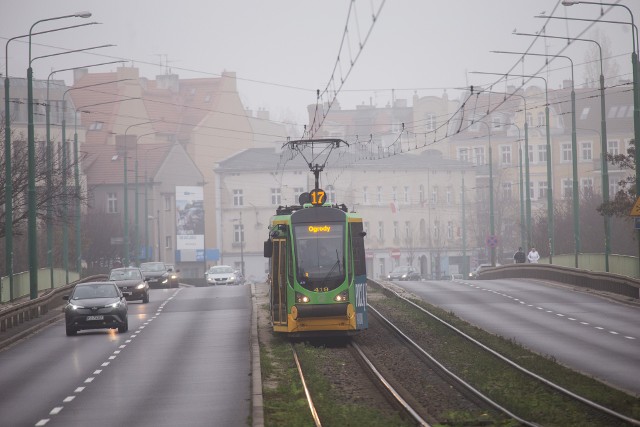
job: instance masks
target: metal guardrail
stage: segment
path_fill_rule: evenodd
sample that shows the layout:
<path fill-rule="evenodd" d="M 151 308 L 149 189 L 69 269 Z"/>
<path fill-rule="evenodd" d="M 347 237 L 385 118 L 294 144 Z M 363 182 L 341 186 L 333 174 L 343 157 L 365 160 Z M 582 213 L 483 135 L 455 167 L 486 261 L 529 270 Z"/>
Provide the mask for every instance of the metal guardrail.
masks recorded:
<path fill-rule="evenodd" d="M 107 274 L 87 277 L 67 285 L 47 290 L 36 299 L 14 304 L 5 309 L 0 309 L 0 333 L 5 332 L 19 325 L 40 317 L 47 313 L 51 310 L 62 305 L 61 295 L 73 288 L 74 284 L 107 279 Z"/>
<path fill-rule="evenodd" d="M 640 280 L 617 274 L 596 272 L 592 271 L 547 264 L 510 264 L 487 269 L 479 272 L 478 279 L 524 278 L 529 278 L 554 281 L 578 287 L 599 291 L 607 292 L 631 298 L 640 301 Z"/>

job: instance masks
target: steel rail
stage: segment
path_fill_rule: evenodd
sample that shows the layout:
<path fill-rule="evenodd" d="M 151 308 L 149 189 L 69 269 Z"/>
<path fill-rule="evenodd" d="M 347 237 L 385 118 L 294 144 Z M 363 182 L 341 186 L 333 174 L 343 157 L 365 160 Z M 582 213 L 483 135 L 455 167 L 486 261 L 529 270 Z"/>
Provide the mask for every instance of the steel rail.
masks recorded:
<path fill-rule="evenodd" d="M 416 424 L 423 427 L 430 427 L 431 425 L 426 422 L 401 396 L 393 387 L 376 368 L 369 358 L 364 353 L 359 346 L 355 342 L 351 342 L 350 345 L 354 349 L 360 360 L 366 367 L 368 370 L 381 385 L 388 396 L 394 400 L 394 403 L 397 403 L 406 414 L 409 415 Z"/>
<path fill-rule="evenodd" d="M 428 359 L 432 363 L 440 370 L 477 397 L 495 409 L 512 418 L 524 425 L 532 427 L 537 427 L 537 424 L 525 420 L 513 413 L 490 398 L 448 369 L 441 363 L 397 327 L 388 319 L 372 306 L 368 303 L 367 307 L 388 327 L 397 335 L 409 344 L 424 357 Z"/>
<path fill-rule="evenodd" d="M 551 381 L 532 372 L 508 358 L 483 344 L 424 308 L 397 293 L 393 290 L 378 282 L 374 282 L 378 285 L 414 307 L 438 321 L 460 335 L 501 360 L 523 373 L 541 382 L 559 392 L 581 402 L 590 407 L 636 426 L 640 426 L 640 420 L 635 419 L 614 411 L 575 393 Z M 369 308 L 375 309 L 368 304 Z"/>
<path fill-rule="evenodd" d="M 312 400 L 311 395 L 308 388 L 305 380 L 296 350 L 293 344 L 290 344 L 293 353 L 294 359 L 301 381 L 306 397 L 311 413 L 313 419 L 316 427 L 321 427 L 322 425 Z"/>

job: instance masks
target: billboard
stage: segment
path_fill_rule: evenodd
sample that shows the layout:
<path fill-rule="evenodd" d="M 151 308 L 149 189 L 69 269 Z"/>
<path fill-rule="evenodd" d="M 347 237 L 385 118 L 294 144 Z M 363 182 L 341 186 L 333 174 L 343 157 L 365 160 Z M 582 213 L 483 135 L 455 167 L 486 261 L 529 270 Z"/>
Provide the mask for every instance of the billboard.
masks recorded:
<path fill-rule="evenodd" d="M 204 250 L 204 217 L 203 190 L 203 186 L 176 186 L 176 213 L 177 234 L 176 250 Z"/>

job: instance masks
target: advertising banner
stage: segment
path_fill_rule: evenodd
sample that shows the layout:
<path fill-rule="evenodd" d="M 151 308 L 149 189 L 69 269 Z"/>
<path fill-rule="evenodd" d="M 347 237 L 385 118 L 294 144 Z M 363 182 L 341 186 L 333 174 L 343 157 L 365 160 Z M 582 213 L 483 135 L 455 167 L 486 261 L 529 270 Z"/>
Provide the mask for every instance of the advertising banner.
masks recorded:
<path fill-rule="evenodd" d="M 176 186 L 176 213 L 177 235 L 176 250 L 204 250 L 204 219 L 203 196 L 203 187 L 199 186 Z"/>

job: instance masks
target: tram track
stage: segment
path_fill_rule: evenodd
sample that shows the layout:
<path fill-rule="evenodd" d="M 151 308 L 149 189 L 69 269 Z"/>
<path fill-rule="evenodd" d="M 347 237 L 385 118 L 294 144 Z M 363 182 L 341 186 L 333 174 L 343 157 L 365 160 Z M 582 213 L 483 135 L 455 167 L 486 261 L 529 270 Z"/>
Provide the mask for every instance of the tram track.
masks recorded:
<path fill-rule="evenodd" d="M 385 292 L 390 294 L 419 311 L 424 320 L 419 320 L 415 323 L 424 325 L 427 320 L 436 322 L 444 326 L 458 337 L 462 337 L 484 352 L 499 360 L 505 365 L 505 369 L 514 370 L 530 379 L 539 383 L 541 387 L 548 389 L 550 393 L 559 393 L 566 399 L 572 400 L 584 406 L 586 411 L 591 411 L 594 419 L 598 419 L 604 425 L 629 425 L 640 426 L 640 421 L 572 392 L 548 379 L 525 368 L 525 367 L 483 344 L 433 313 L 416 303 L 404 297 L 393 290 L 381 285 Z M 421 348 L 424 346 L 409 336 L 416 331 L 403 332 L 393 321 L 386 318 L 376 308 L 369 304 L 368 306 L 371 317 L 383 322 L 387 328 L 402 337 L 402 340 L 433 363 L 440 365 L 447 371 L 447 376 L 453 380 L 459 381 L 460 386 L 464 387 L 497 410 L 502 412 L 524 425 L 540 425 L 538 421 L 527 421 L 517 416 L 496 403 L 484 393 L 472 387 L 454 373 L 444 368 L 444 363 L 438 361 Z"/>

